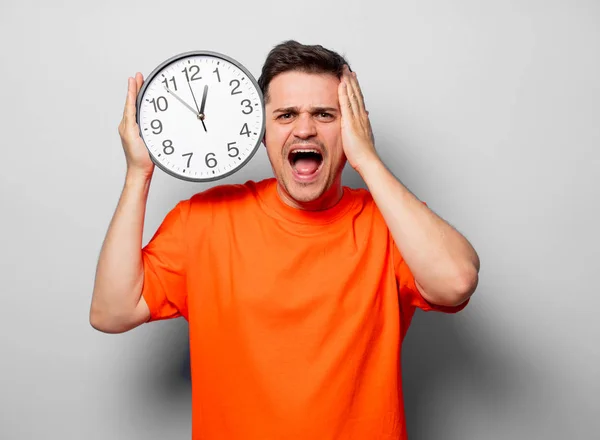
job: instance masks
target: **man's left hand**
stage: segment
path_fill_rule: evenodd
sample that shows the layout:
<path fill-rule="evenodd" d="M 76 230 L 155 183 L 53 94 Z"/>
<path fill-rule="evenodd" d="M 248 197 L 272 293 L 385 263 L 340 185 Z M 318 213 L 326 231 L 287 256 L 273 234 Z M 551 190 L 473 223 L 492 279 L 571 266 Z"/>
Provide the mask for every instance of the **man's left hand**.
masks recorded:
<path fill-rule="evenodd" d="M 361 166 L 367 161 L 378 160 L 378 156 L 374 144 L 374 139 L 368 113 L 365 108 L 364 98 L 357 79 L 356 73 L 349 70 L 348 66 L 344 66 L 344 71 L 338 89 L 339 100 L 342 118 L 341 122 L 342 140 L 344 152 L 351 166 L 360 173 Z"/>

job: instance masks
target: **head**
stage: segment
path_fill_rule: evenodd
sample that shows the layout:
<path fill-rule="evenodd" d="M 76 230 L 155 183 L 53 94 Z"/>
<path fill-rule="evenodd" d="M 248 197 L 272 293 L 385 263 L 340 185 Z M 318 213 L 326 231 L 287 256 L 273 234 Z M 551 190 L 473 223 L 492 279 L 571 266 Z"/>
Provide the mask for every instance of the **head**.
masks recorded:
<path fill-rule="evenodd" d="M 293 206 L 306 209 L 323 209 L 336 203 L 342 193 L 341 178 L 346 161 L 341 140 L 341 117 L 338 95 L 338 88 L 346 60 L 338 54 L 319 45 L 304 45 L 294 41 L 287 41 L 273 48 L 268 55 L 258 82 L 265 99 L 266 127 L 264 141 L 272 168 L 278 183 L 278 190 L 284 201 Z"/>

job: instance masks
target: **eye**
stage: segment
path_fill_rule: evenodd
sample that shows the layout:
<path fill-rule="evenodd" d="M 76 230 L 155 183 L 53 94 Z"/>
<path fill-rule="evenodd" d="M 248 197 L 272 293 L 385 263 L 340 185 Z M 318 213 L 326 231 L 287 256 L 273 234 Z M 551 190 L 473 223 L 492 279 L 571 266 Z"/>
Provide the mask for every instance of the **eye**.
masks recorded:
<path fill-rule="evenodd" d="M 284 113 L 280 115 L 276 118 L 279 119 L 287 119 L 291 118 L 292 114 L 290 113 Z"/>
<path fill-rule="evenodd" d="M 320 112 L 319 114 L 318 112 L 318 117 L 321 118 L 325 119 L 329 119 L 333 118 L 333 115 L 327 112 Z"/>

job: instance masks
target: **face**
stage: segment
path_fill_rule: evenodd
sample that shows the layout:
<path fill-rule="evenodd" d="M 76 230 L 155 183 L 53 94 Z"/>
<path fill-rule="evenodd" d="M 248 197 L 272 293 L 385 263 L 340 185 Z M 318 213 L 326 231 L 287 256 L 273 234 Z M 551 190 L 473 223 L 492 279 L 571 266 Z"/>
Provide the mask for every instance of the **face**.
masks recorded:
<path fill-rule="evenodd" d="M 343 150 L 341 138 L 341 115 L 339 107 L 338 88 L 340 81 L 336 76 L 329 74 L 318 74 L 290 71 L 278 75 L 269 83 L 268 94 L 269 99 L 266 105 L 266 119 L 265 142 L 269 159 L 278 183 L 279 194 L 288 205 L 305 209 L 323 209 L 331 206 L 338 201 L 342 194 L 341 177 L 346 160 Z"/>

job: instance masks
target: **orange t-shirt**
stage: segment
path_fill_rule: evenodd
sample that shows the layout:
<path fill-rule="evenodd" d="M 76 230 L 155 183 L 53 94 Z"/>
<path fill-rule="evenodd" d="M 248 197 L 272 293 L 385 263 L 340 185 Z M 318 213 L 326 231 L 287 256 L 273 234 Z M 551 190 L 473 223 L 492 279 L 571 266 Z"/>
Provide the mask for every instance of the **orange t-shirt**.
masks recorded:
<path fill-rule="evenodd" d="M 192 393 L 192 437 L 196 440 L 230 440 L 273 439 L 300 440 L 358 439 L 363 440 L 406 439 L 401 374 L 401 344 L 416 308 L 452 313 L 463 309 L 468 301 L 457 307 L 445 307 L 428 304 L 416 289 L 413 275 L 399 253 L 382 216 L 368 191 L 345 187 L 341 201 L 331 209 L 317 212 L 301 211 L 285 205 L 277 195 L 275 179 L 214 187 L 175 205 L 143 251 L 145 278 L 143 293 L 151 312 L 151 321 L 182 316 L 189 321 Z"/>

